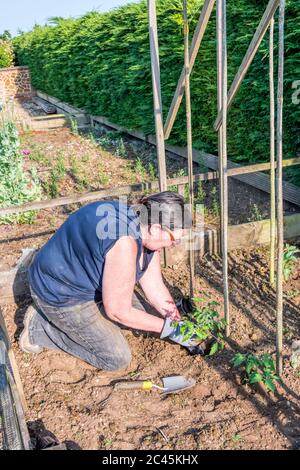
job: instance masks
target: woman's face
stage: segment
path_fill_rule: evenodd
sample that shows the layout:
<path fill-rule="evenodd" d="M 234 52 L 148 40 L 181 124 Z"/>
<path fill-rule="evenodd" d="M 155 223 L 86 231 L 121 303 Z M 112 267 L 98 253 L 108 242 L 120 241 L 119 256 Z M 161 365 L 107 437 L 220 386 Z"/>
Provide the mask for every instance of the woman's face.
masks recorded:
<path fill-rule="evenodd" d="M 173 247 L 181 243 L 182 239 L 187 235 L 188 231 L 185 229 L 179 229 L 171 230 L 167 228 L 162 228 L 160 224 L 153 224 L 147 228 L 145 227 L 142 232 L 143 245 L 147 248 L 152 251 L 157 251 L 163 248 L 168 248 Z"/>

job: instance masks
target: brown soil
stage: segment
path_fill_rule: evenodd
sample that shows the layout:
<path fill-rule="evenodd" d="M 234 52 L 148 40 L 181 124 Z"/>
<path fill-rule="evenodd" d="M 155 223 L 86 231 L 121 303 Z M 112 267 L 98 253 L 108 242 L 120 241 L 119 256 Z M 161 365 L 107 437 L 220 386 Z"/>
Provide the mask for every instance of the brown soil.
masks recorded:
<path fill-rule="evenodd" d="M 285 301 L 284 373 L 275 393 L 268 393 L 262 388 L 253 389 L 249 386 L 241 384 L 240 372 L 232 368 L 230 361 L 236 352 L 275 353 L 275 293 L 267 284 L 267 257 L 263 249 L 252 252 L 234 253 L 230 256 L 231 335 L 227 342 L 225 350 L 214 357 L 191 356 L 182 348 L 147 335 L 135 336 L 129 331 L 124 331 L 133 352 L 133 359 L 128 370 L 110 373 L 98 370 L 66 354 L 48 351 L 35 356 L 22 353 L 15 342 L 14 347 L 28 404 L 27 420 L 33 437 L 44 435 L 49 430 L 60 441 L 68 441 L 71 447 L 77 445 L 84 449 L 279 449 L 300 448 L 300 408 L 299 404 L 300 384 L 299 372 L 292 369 L 289 362 L 291 341 L 299 337 L 300 274 L 300 261 L 285 289 L 287 297 Z M 151 379 L 159 383 L 161 377 L 182 374 L 196 379 L 197 383 L 194 388 L 181 394 L 162 397 L 158 391 L 112 391 L 111 381 L 121 379 Z M 208 295 L 220 302 L 219 310 L 222 314 L 221 267 L 219 258 L 206 257 L 197 269 L 196 292 Z M 173 269 L 164 269 L 165 280 L 176 297 L 187 295 L 188 269 L 182 264 Z M 12 339 L 22 319 L 27 301 L 17 306 L 11 304 L 5 308 L 4 313 Z"/>
<path fill-rule="evenodd" d="M 229 269 L 232 330 L 224 351 L 214 357 L 191 356 L 180 347 L 147 335 L 136 336 L 131 331 L 124 331 L 131 347 L 133 358 L 129 368 L 123 371 L 111 373 L 98 370 L 63 353 L 47 351 L 35 356 L 25 354 L 20 351 L 16 340 L 29 299 L 23 299 L 18 305 L 12 304 L 4 307 L 4 313 L 18 363 L 28 405 L 27 420 L 33 440 L 51 432 L 60 442 L 67 442 L 70 448 L 95 449 L 287 449 L 300 447 L 300 373 L 290 367 L 291 341 L 299 338 L 300 260 L 284 288 L 285 296 L 284 317 L 285 321 L 284 340 L 284 373 L 275 393 L 267 393 L 262 387 L 254 389 L 242 384 L 239 371 L 232 368 L 230 361 L 236 352 L 275 353 L 275 291 L 268 286 L 268 264 L 267 249 L 231 253 Z M 24 134 L 23 147 L 30 148 L 38 155 L 37 150 L 46 149 L 46 159 L 38 162 L 39 172 L 46 181 L 62 149 L 67 170 L 59 185 L 59 196 L 83 189 L 72 173 L 72 156 L 76 156 L 82 166 L 79 177 L 88 181 L 87 189 L 102 187 L 96 182 L 97 164 L 102 165 L 109 177 L 108 186 L 128 184 L 139 179 L 135 167 L 136 151 L 122 159 L 111 149 L 103 150 L 84 137 L 71 135 L 69 130 Z M 40 247 L 75 207 L 41 211 L 33 225 L 0 226 L 0 251 L 2 258 L 1 271 L 15 264 L 24 247 Z M 112 391 L 111 381 L 118 379 L 151 379 L 159 384 L 161 377 L 179 374 L 194 377 L 198 383 L 194 388 L 181 394 L 162 397 L 158 391 Z M 219 312 L 223 311 L 221 262 L 218 258 L 206 256 L 197 268 L 196 293 L 206 293 L 220 303 Z M 249 199 L 253 201 L 262 213 L 268 206 L 268 196 L 238 183 L 232 183 L 230 196 L 240 223 L 242 213 L 249 217 Z M 176 298 L 188 294 L 188 270 L 184 263 L 164 270 L 165 280 Z M 176 161 L 168 165 L 171 174 L 176 173 L 182 162 Z M 147 159 L 149 154 L 140 147 L 137 153 Z M 211 184 L 207 183 L 206 190 L 209 195 Z M 28 169 L 33 160 L 27 160 Z M 260 194 L 255 200 L 254 193 Z"/>

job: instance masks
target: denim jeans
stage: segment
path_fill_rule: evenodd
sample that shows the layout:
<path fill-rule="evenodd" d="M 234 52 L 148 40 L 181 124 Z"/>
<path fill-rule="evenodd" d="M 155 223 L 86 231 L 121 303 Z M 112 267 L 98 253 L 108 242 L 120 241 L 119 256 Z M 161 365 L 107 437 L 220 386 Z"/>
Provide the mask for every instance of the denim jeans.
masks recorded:
<path fill-rule="evenodd" d="M 131 360 L 131 353 L 127 342 L 123 335 L 119 326 L 108 319 L 103 308 L 103 304 L 90 301 L 67 307 L 53 307 L 42 301 L 32 290 L 31 293 L 37 312 L 34 316 L 31 322 L 29 332 L 30 341 L 34 344 L 50 349 L 61 350 L 81 359 L 99 369 L 112 370 L 116 370 L 127 367 Z M 134 293 L 133 300 L 133 306 L 141 310 L 145 310 L 145 308 Z"/>

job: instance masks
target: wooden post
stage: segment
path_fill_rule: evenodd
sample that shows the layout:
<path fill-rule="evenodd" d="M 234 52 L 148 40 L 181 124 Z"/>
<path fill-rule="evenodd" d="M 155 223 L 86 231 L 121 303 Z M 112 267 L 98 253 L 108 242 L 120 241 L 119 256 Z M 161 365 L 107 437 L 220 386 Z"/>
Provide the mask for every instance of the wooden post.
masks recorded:
<path fill-rule="evenodd" d="M 148 0 L 149 35 L 150 41 L 151 64 L 152 76 L 154 111 L 155 124 L 156 134 L 157 152 L 159 171 L 160 191 L 166 191 L 167 189 L 166 167 L 165 148 L 163 125 L 162 106 L 160 74 L 159 50 L 157 28 L 156 5 L 156 0 Z"/>
<path fill-rule="evenodd" d="M 270 285 L 275 286 L 275 262 L 276 228 L 276 201 L 275 178 L 275 110 L 274 87 L 274 18 L 272 18 L 270 25 L 269 50 L 269 77 L 270 99 L 270 208 L 271 206 L 270 215 Z"/>
<path fill-rule="evenodd" d="M 228 110 L 253 60 L 258 49 L 269 26 L 270 22 L 274 15 L 277 9 L 279 4 L 279 0 L 270 0 L 267 6 L 263 16 L 250 44 L 242 62 L 235 77 L 228 94 L 227 104 Z M 215 129 L 218 130 L 221 124 L 222 120 L 222 109 L 220 111 L 214 125 Z"/>
<path fill-rule="evenodd" d="M 194 202 L 193 179 L 193 158 L 192 135 L 191 105 L 190 86 L 190 71 L 189 48 L 189 29 L 187 7 L 187 0 L 183 0 L 183 11 L 184 33 L 184 53 L 185 75 L 185 89 L 186 111 L 187 141 L 188 170 L 189 186 L 189 206 L 194 226 Z M 195 266 L 193 236 L 193 226 L 189 232 L 190 241 L 189 250 L 190 272 L 190 298 L 194 298 L 194 288 Z"/>
<path fill-rule="evenodd" d="M 222 9 L 219 1 L 217 1 L 216 8 L 216 21 L 217 51 L 217 108 L 219 114 L 222 108 Z M 218 133 L 218 145 L 219 153 L 218 157 L 219 169 L 219 191 L 220 207 L 223 208 L 223 181 L 222 160 L 221 156 L 222 150 L 222 133 L 220 130 Z M 222 239 L 222 218 L 220 218 L 220 232 L 221 236 L 220 239 Z M 222 240 L 219 249 L 221 253 Z"/>
<path fill-rule="evenodd" d="M 284 31 L 285 9 L 285 0 L 280 0 L 279 15 L 279 39 L 278 78 L 277 101 L 277 186 L 277 267 L 276 298 L 277 316 L 276 361 L 278 375 L 282 374 L 283 363 L 282 359 L 283 337 L 283 252 L 284 234 L 283 211 L 283 198 L 282 175 L 282 144 L 283 98 L 284 61 Z"/>
<path fill-rule="evenodd" d="M 222 124 L 219 129 L 219 139 L 220 173 L 222 173 L 221 181 L 222 185 L 221 190 L 222 199 L 221 214 L 221 235 L 222 255 L 223 277 L 224 305 L 224 313 L 226 324 L 226 336 L 230 336 L 230 323 L 229 300 L 228 277 L 228 185 L 227 162 L 227 32 L 226 9 L 226 0 L 217 0 L 218 4 L 217 13 L 218 11 L 218 35 L 217 39 L 219 43 L 218 46 L 218 63 L 221 68 L 218 74 L 218 84 L 219 88 L 217 97 L 221 97 L 222 115 Z M 221 30 L 219 33 L 219 27 Z"/>
<path fill-rule="evenodd" d="M 190 49 L 189 54 L 189 68 L 191 73 L 208 23 L 216 0 L 205 0 L 204 4 L 201 11 L 197 26 L 195 30 Z M 168 139 L 172 130 L 184 93 L 185 87 L 185 66 L 181 73 L 177 86 L 169 111 L 165 125 L 164 130 L 165 139 Z"/>

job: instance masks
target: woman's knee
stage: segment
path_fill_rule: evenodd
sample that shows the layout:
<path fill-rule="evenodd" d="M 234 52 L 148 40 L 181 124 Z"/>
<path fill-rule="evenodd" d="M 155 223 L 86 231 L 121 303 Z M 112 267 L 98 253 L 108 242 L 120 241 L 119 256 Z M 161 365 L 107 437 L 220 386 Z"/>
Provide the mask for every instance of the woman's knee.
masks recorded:
<path fill-rule="evenodd" d="M 112 350 L 110 355 L 105 358 L 99 356 L 98 365 L 99 369 L 103 369 L 113 371 L 119 370 L 128 367 L 131 361 L 132 357 L 131 352 L 128 346 L 123 345 L 122 347 L 117 347 Z"/>

